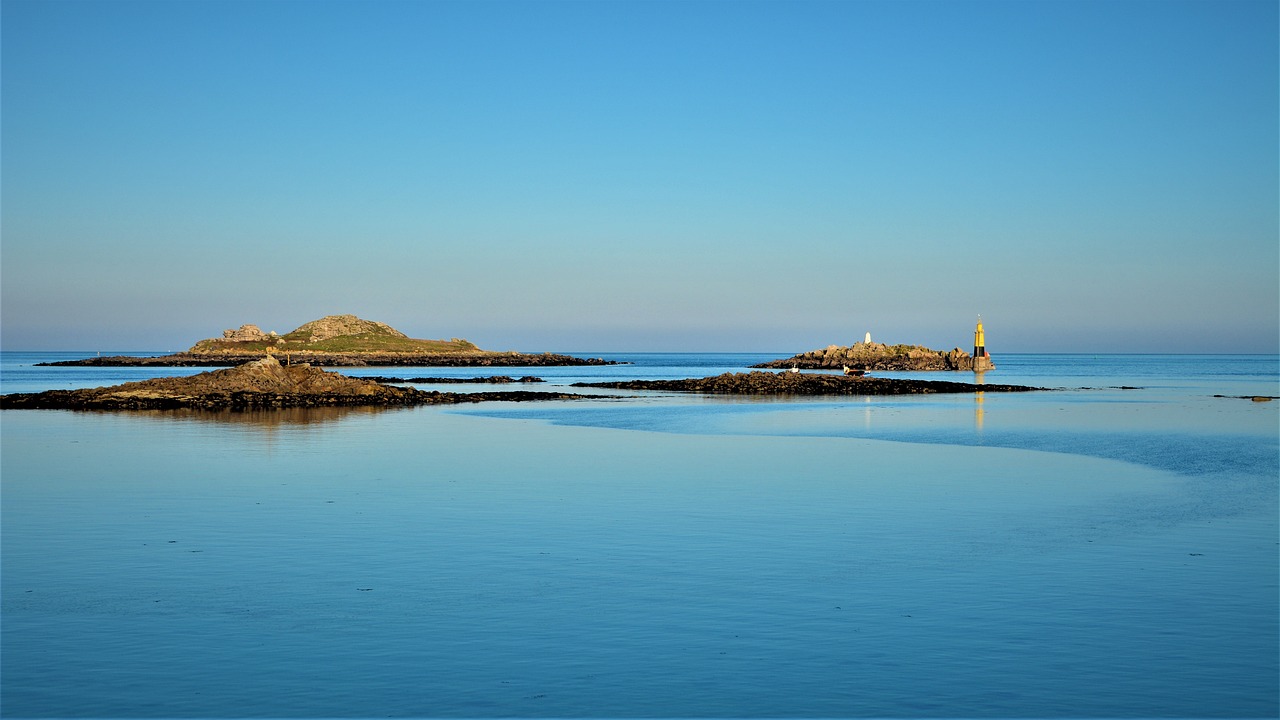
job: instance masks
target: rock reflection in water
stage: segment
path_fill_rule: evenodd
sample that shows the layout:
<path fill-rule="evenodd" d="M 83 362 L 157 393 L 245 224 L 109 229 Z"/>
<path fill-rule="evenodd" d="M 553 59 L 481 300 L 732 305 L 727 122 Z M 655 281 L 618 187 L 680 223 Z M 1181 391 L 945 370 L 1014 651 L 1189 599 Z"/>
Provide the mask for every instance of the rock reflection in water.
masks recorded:
<path fill-rule="evenodd" d="M 355 417 L 365 418 L 386 412 L 405 411 L 405 407 L 354 406 L 328 406 L 324 407 L 298 407 L 271 409 L 229 410 L 200 410 L 186 409 L 164 410 L 141 410 L 128 413 L 129 417 L 186 422 L 200 422 L 233 425 L 256 426 L 263 429 L 285 427 L 326 425 Z"/>

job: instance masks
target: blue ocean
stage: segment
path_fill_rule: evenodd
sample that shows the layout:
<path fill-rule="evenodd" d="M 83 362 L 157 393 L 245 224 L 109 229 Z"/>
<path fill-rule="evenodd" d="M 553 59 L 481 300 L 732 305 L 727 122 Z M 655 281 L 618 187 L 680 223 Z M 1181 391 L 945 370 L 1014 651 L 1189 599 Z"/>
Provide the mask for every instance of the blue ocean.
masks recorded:
<path fill-rule="evenodd" d="M 0 411 L 0 716 L 12 718 L 1271 718 L 1280 716 L 1280 400 L 1278 356 L 998 355 L 982 382 L 1049 387 L 1043 392 L 888 397 L 751 399 L 621 391 L 608 399 L 387 409 L 321 409 L 237 413 Z M 423 376 L 539 375 L 548 391 L 581 381 L 704 377 L 790 354 L 575 354 L 628 364 L 569 368 L 366 368 L 348 374 Z M 200 369 L 38 367 L 34 363 L 91 353 L 0 353 L 0 392 L 101 386 Z M 884 376 L 971 381 L 973 373 L 879 373 Z M 479 384 L 420 387 L 458 392 L 512 388 Z"/>

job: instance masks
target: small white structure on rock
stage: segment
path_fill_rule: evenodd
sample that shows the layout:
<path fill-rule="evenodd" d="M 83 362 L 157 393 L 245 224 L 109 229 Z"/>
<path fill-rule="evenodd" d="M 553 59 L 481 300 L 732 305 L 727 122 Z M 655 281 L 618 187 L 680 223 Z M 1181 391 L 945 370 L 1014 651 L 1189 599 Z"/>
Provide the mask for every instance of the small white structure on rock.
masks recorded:
<path fill-rule="evenodd" d="M 864 343 L 868 345 L 872 343 L 872 339 L 871 334 L 869 331 L 865 334 Z"/>

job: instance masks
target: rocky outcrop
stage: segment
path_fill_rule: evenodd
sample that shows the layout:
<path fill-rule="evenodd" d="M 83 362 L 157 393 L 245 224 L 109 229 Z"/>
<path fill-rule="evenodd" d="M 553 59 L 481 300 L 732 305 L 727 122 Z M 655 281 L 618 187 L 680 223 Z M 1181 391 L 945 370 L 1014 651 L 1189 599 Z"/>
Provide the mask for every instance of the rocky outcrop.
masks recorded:
<path fill-rule="evenodd" d="M 258 326 L 251 324 L 244 324 L 238 329 L 229 329 L 223 331 L 223 340 L 231 342 L 264 342 L 276 337 L 276 333 L 273 332 L 269 334 L 263 332 Z"/>
<path fill-rule="evenodd" d="M 494 400 L 511 401 L 577 399 L 591 396 L 564 393 L 519 391 L 482 393 L 439 393 L 386 385 L 374 381 L 349 377 L 307 365 L 283 366 L 275 357 L 267 356 L 234 368 L 206 372 L 187 377 L 161 378 L 103 388 L 0 395 L 0 409 L 132 410 L 189 408 L 217 410 L 226 409 L 241 410 L 275 408 L 343 406 L 402 406 L 467 403 Z"/>
<path fill-rule="evenodd" d="M 315 343 L 343 336 L 355 336 L 373 334 L 408 339 L 407 335 L 381 322 L 364 320 L 349 314 L 324 317 L 304 324 L 287 335 L 291 338 L 295 338 L 303 342 Z"/>
<path fill-rule="evenodd" d="M 752 366 L 756 368 L 840 369 L 844 367 L 869 371 L 971 371 L 975 369 L 974 357 L 959 348 L 948 351 L 933 350 L 922 346 L 904 345 L 890 345 L 872 342 L 858 342 L 848 347 L 831 345 L 826 348 L 803 353 L 786 359 L 771 361 Z M 994 369 L 987 359 L 984 369 Z"/>
<path fill-rule="evenodd" d="M 865 377 L 851 377 L 842 375 L 788 372 L 772 373 L 758 371 L 747 373 L 728 373 L 706 378 L 678 380 L 647 380 L 595 383 L 575 383 L 573 387 L 690 392 L 709 394 L 756 395 L 835 396 L 846 395 L 889 395 L 992 392 L 1019 392 L 1045 389 L 1027 386 L 980 384 Z"/>

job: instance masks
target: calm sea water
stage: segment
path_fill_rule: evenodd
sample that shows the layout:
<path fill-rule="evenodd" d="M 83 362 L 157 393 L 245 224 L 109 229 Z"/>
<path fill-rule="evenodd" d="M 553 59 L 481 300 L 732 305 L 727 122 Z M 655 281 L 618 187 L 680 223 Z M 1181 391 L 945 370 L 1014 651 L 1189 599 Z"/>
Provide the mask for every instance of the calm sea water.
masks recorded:
<path fill-rule="evenodd" d="M 1236 398 L 1280 395 L 1280 364 L 1275 356 L 1158 356 L 1004 355 L 986 381 L 1063 388 L 1052 392 L 897 398 L 741 400 L 637 392 L 615 400 L 403 409 L 215 413 L 0 411 L 0 713 L 5 717 L 185 718 L 274 717 L 1276 717 L 1280 712 L 1277 483 L 1280 476 L 1280 403 Z M 351 374 L 441 375 L 536 374 L 554 388 L 581 380 L 694 377 L 735 370 L 779 355 L 639 354 L 609 357 L 634 364 L 601 368 L 351 370 Z M 0 391 L 11 392 L 104 385 L 201 369 L 37 368 L 50 354 L 2 353 Z"/>

